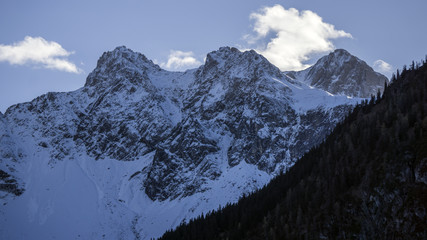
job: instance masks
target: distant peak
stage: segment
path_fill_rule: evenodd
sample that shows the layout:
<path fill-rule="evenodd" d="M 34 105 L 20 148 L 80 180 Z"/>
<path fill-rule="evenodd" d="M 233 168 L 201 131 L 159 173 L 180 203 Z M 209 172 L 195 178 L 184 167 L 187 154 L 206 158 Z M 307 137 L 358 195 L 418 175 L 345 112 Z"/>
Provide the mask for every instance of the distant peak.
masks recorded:
<path fill-rule="evenodd" d="M 376 72 L 362 60 L 354 56 L 344 49 L 338 49 L 321 58 L 316 63 L 316 64 L 306 70 L 307 74 L 304 81 L 311 85 L 322 89 L 334 94 L 347 95 L 347 96 L 367 98 L 376 93 L 378 89 L 382 89 L 387 78 L 384 76 Z"/>
<path fill-rule="evenodd" d="M 343 49 L 337 49 L 331 54 L 338 55 L 351 55 L 347 50 Z"/>
<path fill-rule="evenodd" d="M 351 54 L 346 50 L 342 49 L 336 49 L 328 55 L 322 58 L 321 59 L 321 60 L 331 62 L 336 62 L 340 64 L 342 64 L 351 60 L 356 60 L 358 63 L 360 60 Z"/>

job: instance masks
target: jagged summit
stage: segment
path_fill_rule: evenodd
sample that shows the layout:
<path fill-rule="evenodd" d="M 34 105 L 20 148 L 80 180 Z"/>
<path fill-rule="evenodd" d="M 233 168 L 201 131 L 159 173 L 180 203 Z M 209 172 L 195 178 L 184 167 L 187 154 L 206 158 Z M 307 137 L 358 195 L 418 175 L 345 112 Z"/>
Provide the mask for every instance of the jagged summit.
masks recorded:
<path fill-rule="evenodd" d="M 112 51 L 104 52 L 102 56 L 98 60 L 96 68 L 89 74 L 86 81 L 85 86 L 94 86 L 99 84 L 104 85 L 110 81 L 107 80 L 117 78 L 117 74 L 124 74 L 129 76 L 131 74 L 144 76 L 149 71 L 161 71 L 161 69 L 158 65 L 154 63 L 141 53 L 135 52 L 128 48 L 124 46 L 119 46 Z"/>
<path fill-rule="evenodd" d="M 328 55 L 321 58 L 311 67 L 300 72 L 287 72 L 288 76 L 295 76 L 298 80 L 306 83 L 311 86 L 325 90 L 333 94 L 367 98 L 374 92 L 375 93 L 378 89 L 382 90 L 385 81 L 389 81 L 386 77 L 376 72 L 363 61 L 343 49 L 338 49 Z M 265 76 L 281 78 L 282 72 L 264 57 L 253 50 L 245 51 L 241 51 L 233 47 L 222 47 L 207 54 L 205 64 L 199 67 L 197 72 L 204 79 L 212 79 L 220 77 L 223 79 L 260 79 Z M 86 87 L 95 86 L 99 89 L 104 89 L 126 79 L 134 84 L 142 83 L 144 79 L 149 79 L 148 74 L 164 71 L 141 53 L 135 52 L 124 46 L 119 46 L 112 51 L 106 52 L 99 58 L 96 68 L 89 74 L 85 85 Z"/>
<path fill-rule="evenodd" d="M 218 64 L 219 62 L 219 64 L 238 58 L 242 58 L 242 57 L 248 60 L 252 58 L 255 60 L 261 60 L 257 58 L 261 57 L 263 61 L 264 60 L 267 61 L 264 57 L 257 53 L 253 50 L 243 51 L 243 52 L 237 49 L 238 48 L 231 47 L 225 46 L 227 47 L 221 47 L 217 50 L 211 52 L 207 54 L 206 64 L 210 64 L 212 61 Z"/>
<path fill-rule="evenodd" d="M 144 55 L 138 52 L 135 52 L 125 46 L 118 46 L 112 51 L 105 52 L 100 58 L 98 61 L 98 66 L 101 60 L 101 64 L 102 62 L 110 60 L 122 60 L 124 59 L 136 64 L 144 63 L 148 65 L 148 66 L 155 67 L 159 67 L 155 64 Z"/>
<path fill-rule="evenodd" d="M 377 91 L 378 89 L 382 90 L 384 86 L 384 82 L 388 81 L 387 77 L 381 74 L 376 72 L 365 62 L 354 56 L 344 49 L 338 49 L 328 55 L 321 58 L 311 67 L 301 72 L 302 79 L 301 80 L 312 86 L 325 90 L 333 94 L 345 95 L 353 97 L 362 97 L 366 98 L 370 97 L 372 93 Z"/>
<path fill-rule="evenodd" d="M 207 54 L 205 65 L 201 66 L 202 74 L 207 75 L 211 74 L 212 75 L 224 74 L 230 77 L 249 78 L 260 77 L 266 74 L 278 77 L 282 75 L 279 69 L 268 61 L 265 57 L 252 50 L 242 52 L 236 48 L 232 47 L 222 47 L 218 50 Z"/>

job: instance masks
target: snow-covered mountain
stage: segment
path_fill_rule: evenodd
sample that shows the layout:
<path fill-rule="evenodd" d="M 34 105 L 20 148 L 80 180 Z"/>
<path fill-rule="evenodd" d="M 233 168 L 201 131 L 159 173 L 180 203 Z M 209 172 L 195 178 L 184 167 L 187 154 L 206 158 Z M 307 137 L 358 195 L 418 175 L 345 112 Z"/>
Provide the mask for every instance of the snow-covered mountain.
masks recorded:
<path fill-rule="evenodd" d="M 387 78 L 381 74 L 376 72 L 363 61 L 352 55 L 344 49 L 338 49 L 328 55 L 318 60 L 316 64 L 305 70 L 295 73 L 301 80 L 310 85 L 327 91 L 333 94 L 341 94 L 354 97 L 362 97 L 369 98 L 371 95 L 384 88 L 384 82 L 388 82 Z"/>
<path fill-rule="evenodd" d="M 375 92 L 384 85 L 385 77 L 372 71 L 370 67 L 343 50 L 336 51 L 305 71 L 283 73 L 255 51 L 241 52 L 234 48 L 224 47 L 208 54 L 204 66 L 184 72 L 170 72 L 162 69 L 144 56 L 124 47 L 120 47 L 103 54 L 93 72 L 89 74 L 85 86 L 73 92 L 44 94 L 30 102 L 11 106 L 0 119 L 0 239 L 46 239 L 50 238 L 69 239 L 144 239 L 160 236 L 164 231 L 201 214 L 237 200 L 242 194 L 250 192 L 262 186 L 278 173 L 287 169 L 307 150 L 320 142 L 357 102 Z"/>

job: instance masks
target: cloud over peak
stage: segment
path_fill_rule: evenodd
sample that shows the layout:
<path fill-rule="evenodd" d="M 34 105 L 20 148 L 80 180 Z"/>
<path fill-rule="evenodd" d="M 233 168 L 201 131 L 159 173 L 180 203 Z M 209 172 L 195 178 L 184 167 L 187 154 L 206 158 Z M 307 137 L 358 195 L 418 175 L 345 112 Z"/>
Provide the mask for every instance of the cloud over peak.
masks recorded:
<path fill-rule="evenodd" d="M 310 55 L 314 54 L 327 52 L 333 50 L 334 46 L 330 39 L 343 38 L 352 38 L 352 35 L 342 30 L 336 30 L 332 24 L 323 22 L 323 19 L 314 12 L 307 10 L 301 12 L 294 8 L 286 9 L 280 5 L 276 5 L 272 7 L 264 7 L 258 12 L 250 14 L 250 18 L 255 21 L 253 29 L 255 35 L 247 35 L 244 37 L 249 44 L 261 44 L 261 48 L 257 46 L 255 50 L 263 55 L 270 61 L 282 70 L 301 70 L 308 67 L 304 62 L 309 60 Z"/>
<path fill-rule="evenodd" d="M 378 60 L 376 60 L 373 65 L 374 70 L 381 73 L 390 78 L 390 77 L 392 73 L 393 67 L 388 63 L 380 59 Z"/>
<path fill-rule="evenodd" d="M 191 68 L 197 67 L 202 64 L 202 63 L 195 58 L 193 52 L 189 51 L 190 52 L 186 52 L 177 50 L 171 50 L 171 51 L 168 57 L 168 61 L 165 63 L 160 63 L 160 67 L 170 70 L 185 70 Z"/>
<path fill-rule="evenodd" d="M 29 64 L 40 67 L 74 73 L 80 73 L 81 71 L 77 66 L 65 58 L 74 53 L 66 51 L 59 43 L 52 41 L 48 41 L 41 37 L 34 37 L 26 36 L 23 41 L 18 42 L 11 45 L 6 45 L 0 44 L 0 62 L 8 62 L 13 65 L 22 65 Z"/>

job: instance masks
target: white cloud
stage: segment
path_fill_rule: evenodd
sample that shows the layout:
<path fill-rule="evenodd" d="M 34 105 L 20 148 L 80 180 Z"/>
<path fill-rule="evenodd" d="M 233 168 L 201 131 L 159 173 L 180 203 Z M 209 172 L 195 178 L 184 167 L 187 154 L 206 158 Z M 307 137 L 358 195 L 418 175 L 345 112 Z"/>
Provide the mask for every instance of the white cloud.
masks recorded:
<path fill-rule="evenodd" d="M 384 61 L 379 59 L 380 60 L 376 60 L 373 65 L 374 70 L 383 74 L 390 78 L 393 68 L 392 70 L 392 65 Z"/>
<path fill-rule="evenodd" d="M 251 14 L 250 18 L 256 20 L 253 29 L 256 35 L 245 35 L 244 38 L 249 44 L 261 44 L 267 42 L 260 47 L 256 47 L 255 50 L 263 55 L 271 62 L 282 70 L 301 70 L 310 66 L 303 63 L 309 60 L 310 55 L 327 52 L 333 50 L 334 46 L 330 39 L 346 37 L 347 38 L 352 38 L 351 34 L 341 30 L 336 30 L 333 25 L 323 22 L 323 19 L 314 12 L 307 10 L 301 12 L 294 8 L 286 9 L 280 5 L 276 5 L 272 7 L 265 7 L 260 12 Z"/>
<path fill-rule="evenodd" d="M 67 52 L 60 44 L 53 41 L 48 41 L 41 37 L 34 37 L 26 36 L 24 40 L 10 45 L 6 45 L 0 44 L 0 62 L 8 62 L 13 65 L 18 65 L 31 64 L 45 68 L 52 69 L 74 73 L 80 73 L 81 71 L 74 63 L 65 58 L 74 52 Z"/>
<path fill-rule="evenodd" d="M 201 62 L 197 60 L 194 56 L 193 52 L 186 52 L 174 50 L 171 50 L 171 52 L 168 57 L 168 61 L 165 63 L 160 63 L 160 67 L 170 70 L 185 70 L 191 68 L 197 67 L 197 66 L 201 65 Z"/>

